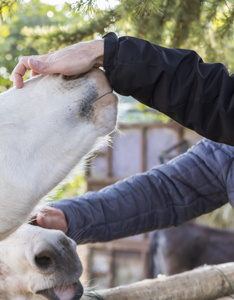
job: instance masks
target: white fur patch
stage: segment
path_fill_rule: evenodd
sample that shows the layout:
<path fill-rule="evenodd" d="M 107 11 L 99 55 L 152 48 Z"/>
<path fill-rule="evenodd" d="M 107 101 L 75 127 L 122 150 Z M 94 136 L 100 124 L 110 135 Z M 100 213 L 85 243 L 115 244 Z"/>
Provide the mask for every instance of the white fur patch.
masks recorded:
<path fill-rule="evenodd" d="M 96 69 L 81 77 L 70 80 L 61 75 L 38 76 L 27 81 L 22 89 L 13 88 L 0 95 L 0 162 L 1 166 L 0 177 L 0 240 L 7 236 L 23 223 L 40 199 L 44 196 L 63 179 L 80 160 L 84 156 L 91 151 L 98 138 L 107 135 L 115 128 L 117 111 L 117 100 L 113 94 L 109 94 L 94 103 L 96 97 L 100 97 L 111 89 L 103 72 Z"/>

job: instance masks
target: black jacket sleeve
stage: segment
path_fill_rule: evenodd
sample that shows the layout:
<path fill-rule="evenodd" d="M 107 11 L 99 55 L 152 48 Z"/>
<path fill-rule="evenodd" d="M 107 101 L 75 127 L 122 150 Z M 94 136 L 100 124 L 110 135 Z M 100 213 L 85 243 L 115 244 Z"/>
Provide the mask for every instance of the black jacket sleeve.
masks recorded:
<path fill-rule="evenodd" d="M 105 188 L 97 192 L 90 192 L 75 199 L 69 199 L 56 201 L 52 206 L 62 209 L 66 216 L 69 228 L 68 235 L 78 243 L 87 242 L 108 241 L 157 229 L 179 224 L 213 210 L 221 206 L 229 201 L 233 204 L 234 189 L 232 176 L 233 172 L 233 161 L 234 147 L 216 143 L 206 140 L 199 143 L 185 154 L 180 156 L 166 164 L 153 169 L 145 173 L 136 175 Z"/>
<path fill-rule="evenodd" d="M 203 62 L 196 52 L 188 50 L 174 49 L 170 49 L 161 47 L 144 40 L 131 37 L 123 37 L 119 38 L 113 33 L 109 33 L 104 38 L 105 49 L 104 54 L 104 68 L 111 85 L 116 92 L 123 95 L 130 95 L 148 106 L 156 109 L 172 118 L 184 126 L 194 130 L 200 134 L 214 141 L 221 142 L 234 145 L 234 75 L 229 76 L 228 72 L 225 66 L 219 63 L 209 64 Z"/>

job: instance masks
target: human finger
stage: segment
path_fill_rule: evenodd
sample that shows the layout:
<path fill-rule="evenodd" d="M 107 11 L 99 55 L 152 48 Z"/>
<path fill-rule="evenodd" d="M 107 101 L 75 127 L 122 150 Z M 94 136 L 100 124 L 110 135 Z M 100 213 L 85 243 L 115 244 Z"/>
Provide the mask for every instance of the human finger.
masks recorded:
<path fill-rule="evenodd" d="M 44 74 L 44 75 L 48 74 L 61 73 L 65 75 L 66 75 L 66 70 L 65 66 L 66 66 L 64 62 L 62 64 L 57 61 L 58 60 L 44 61 L 31 58 L 28 60 L 28 64 L 31 70 L 32 70 L 32 74 Z"/>
<path fill-rule="evenodd" d="M 47 206 L 45 207 L 44 207 L 31 217 L 29 221 L 32 225 L 36 225 L 44 228 L 51 229 L 55 229 L 60 230 L 66 233 L 68 229 L 67 227 L 67 223 L 66 218 L 62 210 L 48 206 Z"/>
<path fill-rule="evenodd" d="M 30 69 L 30 67 L 28 63 L 28 59 L 24 58 L 21 58 L 19 62 L 14 69 L 12 73 L 12 77 L 14 84 L 17 88 L 22 88 L 23 84 L 23 77 L 28 69 L 29 71 Z"/>

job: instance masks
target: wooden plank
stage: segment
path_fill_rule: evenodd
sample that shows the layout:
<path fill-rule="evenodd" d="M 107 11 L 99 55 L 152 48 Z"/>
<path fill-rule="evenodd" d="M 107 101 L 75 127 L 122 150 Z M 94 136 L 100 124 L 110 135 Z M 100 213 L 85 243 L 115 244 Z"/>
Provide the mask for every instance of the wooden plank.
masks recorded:
<path fill-rule="evenodd" d="M 198 268 L 194 270 L 171 276 L 141 281 L 133 284 L 100 291 L 97 291 L 100 296 L 105 300 L 160 300 L 210 300 L 219 299 L 232 293 L 233 293 L 232 286 L 230 285 L 234 285 L 234 263 L 228 263 L 215 266 L 206 266 Z M 82 299 L 87 300 L 84 296 Z"/>

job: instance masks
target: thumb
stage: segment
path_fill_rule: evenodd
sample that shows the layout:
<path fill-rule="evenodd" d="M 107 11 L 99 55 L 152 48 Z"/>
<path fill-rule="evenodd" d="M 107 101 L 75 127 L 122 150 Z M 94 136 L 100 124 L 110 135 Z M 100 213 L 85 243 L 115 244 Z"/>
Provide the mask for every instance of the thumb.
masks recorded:
<path fill-rule="evenodd" d="M 28 64 L 30 68 L 34 73 L 39 74 L 52 74 L 57 72 L 56 67 L 56 62 L 53 61 L 49 62 L 45 62 L 33 59 L 34 58 L 30 58 L 28 61 Z"/>

